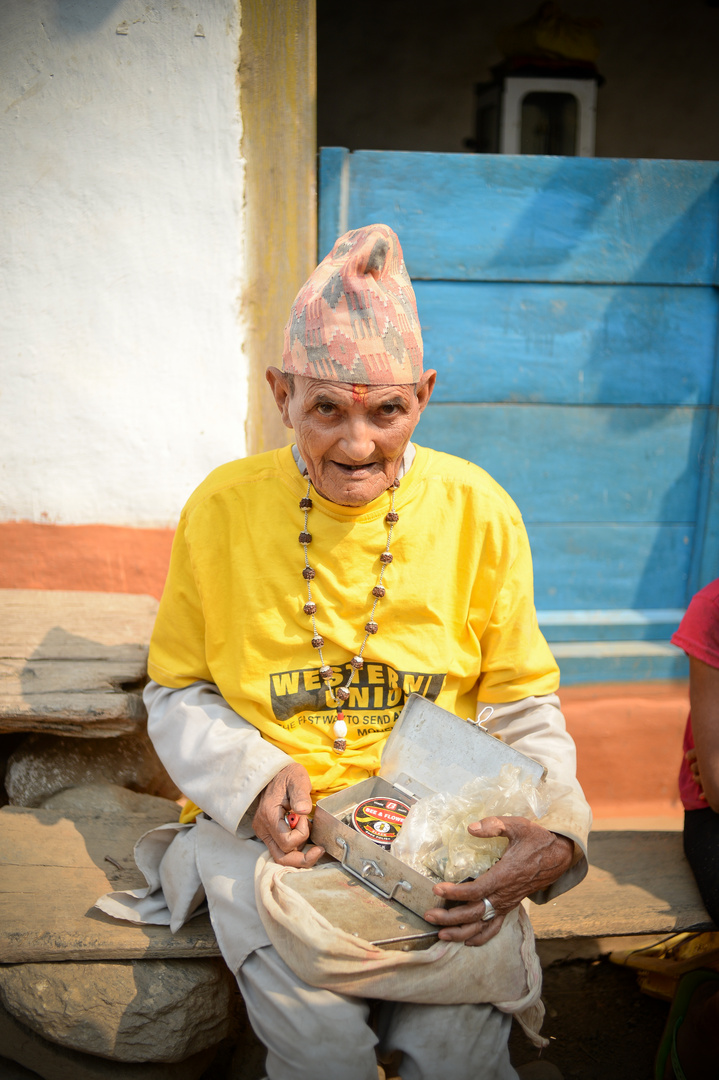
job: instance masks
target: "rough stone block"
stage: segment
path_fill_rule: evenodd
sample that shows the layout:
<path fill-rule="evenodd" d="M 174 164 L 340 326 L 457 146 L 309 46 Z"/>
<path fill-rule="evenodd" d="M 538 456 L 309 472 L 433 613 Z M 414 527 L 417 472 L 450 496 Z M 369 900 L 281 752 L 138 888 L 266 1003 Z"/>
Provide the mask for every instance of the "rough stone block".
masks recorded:
<path fill-rule="evenodd" d="M 0 1044 L 4 1059 L 9 1059 L 43 1080 L 199 1080 L 215 1058 L 215 1047 L 202 1051 L 179 1063 L 144 1063 L 138 1064 L 113 1061 L 78 1052 L 50 1042 L 26 1027 L 18 1021 L 0 1005 Z M 9 1078 L 16 1079 L 11 1072 Z"/>
<path fill-rule="evenodd" d="M 8 798 L 5 786 L 5 780 L 8 760 L 10 756 L 26 736 L 17 733 L 9 734 L 4 734 L 0 733 L 0 807 L 8 804 Z M 1 1073 L 0 1074 L 1 1080 L 4 1080 Z"/>
<path fill-rule="evenodd" d="M 164 806 L 167 822 L 177 820 L 180 811 L 177 803 L 169 799 L 133 791 L 117 784 L 107 783 L 99 783 L 67 788 L 44 799 L 41 805 L 45 809 L 56 811 L 71 820 L 77 820 L 88 817 L 95 817 L 105 813 L 117 816 L 123 816 L 148 814 L 153 824 L 157 813 L 161 813 Z"/>
<path fill-rule="evenodd" d="M 78 1051 L 125 1062 L 179 1062 L 216 1044 L 236 1031 L 236 983 L 223 961 L 217 959 L 149 960 L 80 963 L 70 962 L 32 963 L 0 966 L 0 999 L 9 1013 L 24 1025 L 51 1042 Z"/>
<path fill-rule="evenodd" d="M 179 797 L 180 793 L 161 763 L 144 728 L 140 733 L 111 738 L 80 738 L 38 734 L 28 736 L 8 758 L 5 784 L 11 806 L 39 807 L 47 798 L 66 788 L 99 783 L 113 783 L 140 792 L 172 799 Z"/>

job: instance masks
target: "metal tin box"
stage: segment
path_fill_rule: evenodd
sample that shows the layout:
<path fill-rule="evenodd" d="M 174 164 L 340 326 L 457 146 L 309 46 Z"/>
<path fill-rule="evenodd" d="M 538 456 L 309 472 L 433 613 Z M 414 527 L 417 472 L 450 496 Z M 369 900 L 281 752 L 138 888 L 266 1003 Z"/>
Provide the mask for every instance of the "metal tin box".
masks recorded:
<path fill-rule="evenodd" d="M 367 888 L 366 884 L 350 874 L 333 859 L 323 856 L 322 860 L 309 872 L 287 875 L 286 884 L 306 900 L 333 925 L 382 949 L 405 951 L 427 948 L 437 940 L 438 927 L 432 925 L 394 900 L 383 899 Z"/>
<path fill-rule="evenodd" d="M 407 866 L 387 851 L 342 821 L 360 800 L 374 796 L 387 796 L 411 804 L 419 798 L 439 793 L 456 794 L 466 782 L 480 776 L 494 779 L 506 764 L 518 765 L 524 775 L 538 785 L 545 771 L 541 765 L 488 734 L 475 722 L 462 720 L 418 695 L 411 694 L 385 744 L 379 774 L 318 801 L 310 837 L 341 863 L 343 868 L 383 899 L 396 901 L 419 916 L 432 907 L 446 906 L 446 902 L 431 892 L 435 882 Z"/>

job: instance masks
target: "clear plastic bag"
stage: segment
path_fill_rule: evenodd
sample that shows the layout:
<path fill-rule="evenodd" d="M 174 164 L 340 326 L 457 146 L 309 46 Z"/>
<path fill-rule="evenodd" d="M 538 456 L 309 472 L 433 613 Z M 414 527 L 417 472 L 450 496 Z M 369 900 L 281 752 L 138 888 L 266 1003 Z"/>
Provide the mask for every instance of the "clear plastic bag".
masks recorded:
<path fill-rule="evenodd" d="M 474 837 L 466 831 L 469 824 L 492 816 L 521 816 L 535 821 L 546 814 L 552 802 L 570 789 L 551 781 L 544 781 L 538 787 L 528 778 L 523 779 L 520 766 L 504 765 L 497 777 L 491 778 L 478 777 L 465 784 L 457 795 L 439 794 L 421 799 L 413 805 L 399 835 L 391 847 L 391 854 L 426 877 L 455 882 L 479 876 L 501 857 L 508 843 L 506 837 L 486 838 Z"/>

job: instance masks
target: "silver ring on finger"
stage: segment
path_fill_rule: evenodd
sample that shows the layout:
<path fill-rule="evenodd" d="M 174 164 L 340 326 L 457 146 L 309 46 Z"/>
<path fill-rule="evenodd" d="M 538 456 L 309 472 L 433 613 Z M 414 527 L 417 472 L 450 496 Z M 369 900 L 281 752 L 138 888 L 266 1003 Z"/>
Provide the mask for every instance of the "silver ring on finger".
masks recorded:
<path fill-rule="evenodd" d="M 481 921 L 489 921 L 493 919 L 498 915 L 494 907 L 489 900 L 485 898 L 483 902 L 484 904 L 484 913 L 481 917 Z"/>

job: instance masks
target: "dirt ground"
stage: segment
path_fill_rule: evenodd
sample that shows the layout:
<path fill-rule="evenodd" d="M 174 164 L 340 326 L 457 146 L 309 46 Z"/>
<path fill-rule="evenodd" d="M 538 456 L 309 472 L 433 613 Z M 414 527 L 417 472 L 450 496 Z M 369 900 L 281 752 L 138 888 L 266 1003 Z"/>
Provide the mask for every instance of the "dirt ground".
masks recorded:
<path fill-rule="evenodd" d="M 653 1080 L 654 1057 L 669 1009 L 668 1003 L 647 996 L 638 989 L 634 970 L 614 965 L 606 957 L 594 960 L 573 960 L 554 962 L 545 969 L 543 994 L 546 1010 L 543 1034 L 550 1039 L 550 1046 L 540 1054 L 559 1068 L 566 1080 Z M 264 1052 L 248 1026 L 237 1048 L 227 1048 L 202 1080 L 259 1080 L 263 1075 Z M 516 1023 L 509 1041 L 513 1064 L 518 1065 L 537 1059 L 539 1054 Z"/>
<path fill-rule="evenodd" d="M 541 1055 L 558 1067 L 566 1080 L 652 1080 L 654 1058 L 669 1010 L 669 1003 L 646 996 L 637 986 L 635 970 L 613 964 L 606 957 L 596 960 L 570 960 L 553 964 L 544 970 L 543 999 L 547 1010 L 542 1033 L 550 1040 L 550 1045 Z M 536 1059 L 537 1053 L 515 1023 L 510 1040 L 510 1052 L 515 1066 Z"/>

